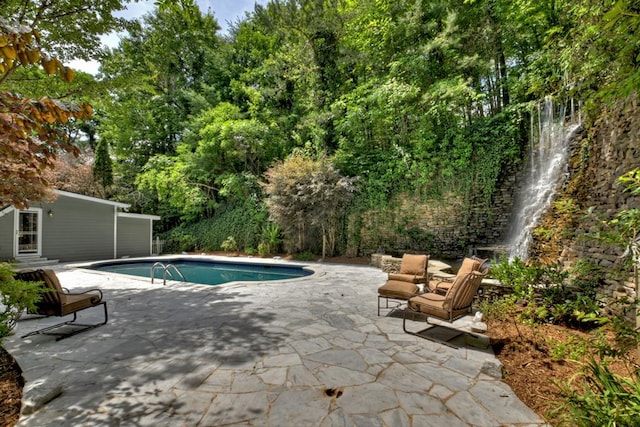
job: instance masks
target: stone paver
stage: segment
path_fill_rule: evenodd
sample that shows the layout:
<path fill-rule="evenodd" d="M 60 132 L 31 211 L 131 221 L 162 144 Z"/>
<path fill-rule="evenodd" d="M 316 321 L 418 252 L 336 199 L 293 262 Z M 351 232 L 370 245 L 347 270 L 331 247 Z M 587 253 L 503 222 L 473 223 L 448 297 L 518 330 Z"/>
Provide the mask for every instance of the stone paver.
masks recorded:
<path fill-rule="evenodd" d="M 23 340 L 18 336 L 59 319 L 20 320 L 15 335 L 3 343 L 20 364 L 26 382 L 19 426 L 221 426 L 461 426 L 542 426 L 546 423 L 520 401 L 500 377 L 500 364 L 490 350 L 473 347 L 460 336 L 456 349 L 403 333 L 400 317 L 376 316 L 376 289 L 385 279 L 385 274 L 374 267 L 309 263 L 316 275 L 291 281 L 231 284 L 214 287 L 172 282 L 166 286 L 140 278 L 101 273 L 61 264 L 55 268 L 63 285 L 75 292 L 94 287 L 102 288 L 109 307 L 109 324 L 58 342 L 51 336 L 33 336 Z M 81 321 L 99 320 L 99 309 L 80 313 Z M 469 328 L 469 319 L 456 322 L 457 328 Z"/>

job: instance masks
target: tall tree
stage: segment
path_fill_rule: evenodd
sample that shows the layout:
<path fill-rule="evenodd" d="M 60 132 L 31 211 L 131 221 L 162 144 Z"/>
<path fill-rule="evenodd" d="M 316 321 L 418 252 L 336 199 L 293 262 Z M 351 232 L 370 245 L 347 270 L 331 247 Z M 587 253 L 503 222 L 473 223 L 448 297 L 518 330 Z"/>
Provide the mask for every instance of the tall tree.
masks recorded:
<path fill-rule="evenodd" d="M 105 103 L 99 127 L 99 133 L 110 142 L 116 159 L 115 172 L 125 198 L 137 192 L 133 185 L 136 176 L 144 167 L 150 158 L 156 155 L 175 155 L 177 146 L 184 137 L 183 133 L 189 117 L 212 104 L 219 102 L 223 88 L 228 86 L 223 64 L 218 60 L 222 50 L 221 41 L 216 33 L 219 27 L 213 15 L 204 14 L 190 1 L 184 1 L 181 6 L 157 9 L 130 28 L 129 34 L 122 39 L 119 46 L 109 52 L 101 68 L 102 73 L 111 86 L 110 97 Z M 156 202 L 155 195 L 148 195 L 142 198 L 151 210 Z M 129 199 L 135 205 L 139 205 L 138 201 Z"/>
<path fill-rule="evenodd" d="M 113 184 L 113 172 L 112 161 L 109 152 L 107 141 L 102 137 L 98 142 L 95 151 L 95 157 L 93 167 L 93 172 L 94 180 L 100 184 L 104 192 Z"/>

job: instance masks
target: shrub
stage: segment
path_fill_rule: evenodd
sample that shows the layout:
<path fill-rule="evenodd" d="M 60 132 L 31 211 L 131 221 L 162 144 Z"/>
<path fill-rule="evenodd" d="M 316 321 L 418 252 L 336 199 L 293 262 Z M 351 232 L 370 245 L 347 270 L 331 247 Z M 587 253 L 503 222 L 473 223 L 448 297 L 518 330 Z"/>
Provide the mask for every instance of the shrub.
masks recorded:
<path fill-rule="evenodd" d="M 570 324 L 574 326 L 591 327 L 606 321 L 599 316 L 600 304 L 597 298 L 597 293 L 602 282 L 602 272 L 592 263 L 585 261 L 578 262 L 571 271 L 564 269 L 559 262 L 542 265 L 536 263 L 526 264 L 518 257 L 511 261 L 503 260 L 492 268 L 492 276 L 498 280 L 504 285 L 512 288 L 513 295 L 511 299 L 527 306 L 520 315 L 522 320 L 538 323 L 557 323 Z"/>
<path fill-rule="evenodd" d="M 294 259 L 296 260 L 303 261 L 311 261 L 315 260 L 316 256 L 311 252 L 310 251 L 306 251 L 304 252 L 298 253 L 294 255 Z"/>
<path fill-rule="evenodd" d="M 35 311 L 36 305 L 45 289 L 41 282 L 30 282 L 15 280 L 13 269 L 9 263 L 0 263 L 0 340 L 11 334 L 16 321 L 24 310 L 31 310 Z"/>
<path fill-rule="evenodd" d="M 276 224 L 272 222 L 269 222 L 262 227 L 262 239 L 261 243 L 266 244 L 266 250 L 267 254 L 277 253 L 282 242 L 281 235 L 281 231 L 280 227 Z"/>
<path fill-rule="evenodd" d="M 264 242 L 260 242 L 258 245 L 258 253 L 260 257 L 266 257 L 270 255 L 269 246 L 269 245 Z"/>
<path fill-rule="evenodd" d="M 230 252 L 234 252 L 238 250 L 238 246 L 234 237 L 232 236 L 228 236 L 221 244 L 220 246 L 223 251 Z"/>
<path fill-rule="evenodd" d="M 257 247 L 261 239 L 262 228 L 267 224 L 267 214 L 266 206 L 260 201 L 252 197 L 249 197 L 241 203 L 219 207 L 213 217 L 204 219 L 196 223 L 182 225 L 171 230 L 160 237 L 166 241 L 165 252 L 169 253 L 195 249 L 209 251 L 219 250 L 224 242 L 229 236 L 233 236 L 239 248 Z M 189 235 L 193 240 L 189 242 L 182 241 L 184 235 Z M 194 249 L 184 249 L 187 242 Z"/>

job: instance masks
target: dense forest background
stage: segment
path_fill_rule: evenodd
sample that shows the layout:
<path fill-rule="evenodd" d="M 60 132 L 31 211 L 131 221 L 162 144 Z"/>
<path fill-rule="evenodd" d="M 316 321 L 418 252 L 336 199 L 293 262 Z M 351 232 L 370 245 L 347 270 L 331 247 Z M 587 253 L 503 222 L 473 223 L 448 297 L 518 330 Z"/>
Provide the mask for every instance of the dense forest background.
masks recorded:
<path fill-rule="evenodd" d="M 531 111 L 539 100 L 552 95 L 559 103 L 580 100 L 587 130 L 609 106 L 628 101 L 639 85 L 640 5 L 629 0 L 279 0 L 260 6 L 221 36 L 215 16 L 202 12 L 192 0 L 158 2 L 158 8 L 138 22 L 112 22 L 127 30 L 117 48 L 105 50 L 86 42 L 84 50 L 70 49 L 68 44 L 78 46 L 80 28 L 60 20 L 41 21 L 41 30 L 48 35 L 49 48 L 62 58 L 97 57 L 102 63 L 98 76 L 77 73 L 71 86 L 37 68 L 21 67 L 3 82 L 3 88 L 33 97 L 45 95 L 74 102 L 89 102 L 95 111 L 92 119 L 67 125 L 82 153 L 79 157 L 61 156 L 51 178 L 57 188 L 131 203 L 133 211 L 161 215 L 156 231 L 168 240 L 167 250 L 215 250 L 225 248 L 265 253 L 282 251 L 361 255 L 373 246 L 390 247 L 388 234 L 366 232 L 395 218 L 391 232 L 401 237 L 405 249 L 431 251 L 435 244 L 428 225 L 404 215 L 418 206 L 456 207 L 442 215 L 464 226 L 470 211 L 483 206 L 490 210 L 505 181 L 518 172 L 527 152 Z M 452 250 L 460 252 L 477 241 L 467 234 L 455 235 Z M 0 6 L 14 16 L 26 2 L 0 1 Z M 102 7 L 116 9 L 123 3 L 111 0 Z M 106 28 L 84 28 L 95 35 Z"/>

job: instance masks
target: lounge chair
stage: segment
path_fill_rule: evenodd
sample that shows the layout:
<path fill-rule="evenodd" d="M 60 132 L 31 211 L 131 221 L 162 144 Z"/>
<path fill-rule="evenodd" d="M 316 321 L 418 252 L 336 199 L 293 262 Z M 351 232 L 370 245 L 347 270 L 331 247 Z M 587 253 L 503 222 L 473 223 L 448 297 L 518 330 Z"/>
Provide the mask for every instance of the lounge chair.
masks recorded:
<path fill-rule="evenodd" d="M 489 271 L 486 261 L 474 257 L 472 258 L 465 258 L 453 282 L 432 281 L 428 284 L 430 291 L 410 298 L 403 313 L 403 329 L 406 333 L 449 344 L 439 340 L 431 338 L 423 333 L 432 328 L 434 324 L 429 322 L 429 317 L 435 317 L 450 323 L 470 313 L 473 300 L 482 281 Z M 408 316 L 414 319 L 424 317 L 426 323 L 432 326 L 416 332 L 409 331 L 406 325 Z M 459 335 L 464 332 L 459 331 Z"/>
<path fill-rule="evenodd" d="M 102 293 L 99 289 L 93 289 L 80 293 L 71 293 L 66 289 L 62 288 L 54 271 L 38 269 L 34 271 L 24 271 L 16 273 L 16 278 L 20 280 L 38 282 L 43 282 L 47 291 L 43 293 L 42 298 L 36 305 L 36 312 L 30 313 L 45 316 L 55 316 L 62 317 L 73 314 L 73 319 L 37 330 L 22 336 L 22 338 L 38 334 L 54 335 L 60 340 L 108 323 L 107 305 Z M 100 306 L 104 307 L 104 321 L 96 324 L 88 324 L 76 323 L 78 312 L 85 309 Z M 65 326 L 73 327 L 71 331 L 61 332 L 55 332 L 54 330 Z"/>
<path fill-rule="evenodd" d="M 429 256 L 425 255 L 404 254 L 402 258 L 400 269 L 398 273 L 388 273 L 387 282 L 378 288 L 378 317 L 380 314 L 381 300 L 385 299 L 386 304 L 384 308 L 389 309 L 389 300 L 407 301 L 412 297 L 419 294 L 421 291 L 419 284 L 425 284 L 429 281 L 427 272 Z"/>

